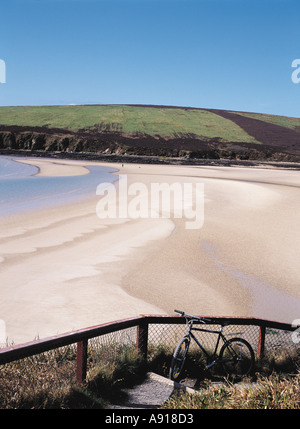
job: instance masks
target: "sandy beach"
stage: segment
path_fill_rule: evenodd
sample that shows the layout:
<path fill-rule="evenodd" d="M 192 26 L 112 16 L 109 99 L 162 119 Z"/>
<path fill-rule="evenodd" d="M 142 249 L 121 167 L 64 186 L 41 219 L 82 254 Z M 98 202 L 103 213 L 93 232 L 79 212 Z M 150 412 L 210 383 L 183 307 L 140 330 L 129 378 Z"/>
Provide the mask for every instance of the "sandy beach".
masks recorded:
<path fill-rule="evenodd" d="M 1 220 L 0 242 L 1 292 L 0 317 L 5 323 L 8 340 L 16 344 L 106 322 L 143 314 L 173 314 L 175 307 L 194 314 L 221 316 L 253 316 L 290 323 L 300 317 L 300 223 L 299 172 L 287 169 L 255 168 L 120 164 L 50 159 L 30 158 L 21 161 L 39 167 L 39 175 L 56 176 L 88 174 L 87 165 L 102 165 L 117 169 L 119 174 L 126 176 L 128 184 L 141 183 L 149 188 L 152 183 L 202 183 L 204 191 L 204 223 L 200 229 L 187 229 L 185 218 L 99 219 L 96 211 L 99 195 L 74 204 L 8 218 Z"/>

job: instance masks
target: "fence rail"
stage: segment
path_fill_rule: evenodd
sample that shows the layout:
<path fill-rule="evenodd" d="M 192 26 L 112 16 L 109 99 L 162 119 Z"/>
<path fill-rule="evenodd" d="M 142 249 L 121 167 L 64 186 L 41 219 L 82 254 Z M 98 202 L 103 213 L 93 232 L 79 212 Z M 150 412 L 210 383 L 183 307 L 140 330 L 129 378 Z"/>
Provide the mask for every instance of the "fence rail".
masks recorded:
<path fill-rule="evenodd" d="M 177 333 L 170 327 L 185 325 L 185 319 L 180 316 L 169 316 L 147 315 L 104 324 L 51 337 L 0 349 L 0 365 L 2 365 L 33 356 L 56 349 L 74 344 L 76 345 L 76 380 L 80 383 L 86 379 L 89 340 L 132 328 L 136 330 L 135 337 L 136 347 L 144 359 L 147 359 L 148 349 L 149 342 L 164 342 L 172 337 L 172 341 L 176 341 L 176 336 L 182 336 L 182 333 Z M 258 357 L 262 357 L 266 347 L 267 342 L 269 347 L 276 347 L 278 344 L 287 347 L 296 346 L 296 341 L 291 339 L 291 333 L 299 329 L 299 326 L 262 319 L 253 318 L 229 317 L 220 317 L 202 316 L 207 317 L 211 320 L 210 324 L 215 324 L 229 326 L 239 326 L 252 327 L 251 333 L 252 343 L 256 349 Z M 273 341 L 266 341 L 270 335 L 276 338 L 276 345 Z M 279 332 L 285 334 L 284 336 L 275 334 Z"/>

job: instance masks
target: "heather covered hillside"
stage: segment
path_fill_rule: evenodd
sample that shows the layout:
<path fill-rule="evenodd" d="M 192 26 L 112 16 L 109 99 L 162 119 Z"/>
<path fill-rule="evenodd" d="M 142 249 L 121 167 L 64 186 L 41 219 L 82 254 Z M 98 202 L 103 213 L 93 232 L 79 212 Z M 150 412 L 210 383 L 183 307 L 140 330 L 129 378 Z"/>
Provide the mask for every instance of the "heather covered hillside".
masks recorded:
<path fill-rule="evenodd" d="M 185 107 L 130 105 L 72 105 L 64 106 L 0 107 L 0 148 L 2 152 L 13 150 L 44 151 L 48 153 L 57 152 L 131 155 L 180 157 L 196 159 L 217 159 L 287 161 L 300 162 L 300 119 L 256 113 L 236 112 L 221 110 Z"/>

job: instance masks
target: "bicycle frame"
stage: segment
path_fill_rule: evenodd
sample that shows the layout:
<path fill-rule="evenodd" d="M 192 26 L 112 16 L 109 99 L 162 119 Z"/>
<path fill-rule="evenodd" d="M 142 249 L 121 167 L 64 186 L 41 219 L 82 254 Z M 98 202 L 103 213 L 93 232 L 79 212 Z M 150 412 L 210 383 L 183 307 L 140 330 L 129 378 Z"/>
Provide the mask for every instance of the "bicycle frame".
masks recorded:
<path fill-rule="evenodd" d="M 184 365 L 192 338 L 203 353 L 207 360 L 205 370 L 216 364 L 220 364 L 223 369 L 228 376 L 238 377 L 242 377 L 249 374 L 252 370 L 255 363 L 255 356 L 252 347 L 246 340 L 242 338 L 242 332 L 229 333 L 228 335 L 240 336 L 229 339 L 223 334 L 223 330 L 227 325 L 226 321 L 220 324 L 220 329 L 210 329 L 193 326 L 196 324 L 202 323 L 208 325 L 215 324 L 211 318 L 201 317 L 191 315 L 179 310 L 174 311 L 185 317 L 187 329 L 185 335 L 178 343 L 173 353 L 169 374 L 171 379 L 175 380 L 179 377 Z M 218 336 L 213 353 L 209 353 L 193 333 L 193 331 L 197 331 L 215 334 Z M 220 348 L 221 339 L 223 343 Z"/>
<path fill-rule="evenodd" d="M 207 369 L 214 365 L 217 361 L 218 359 L 217 351 L 221 338 L 224 344 L 227 340 L 223 333 L 223 329 L 224 327 L 222 324 L 219 330 L 213 330 L 201 328 L 197 328 L 193 326 L 195 321 L 197 321 L 197 319 L 193 320 L 192 318 L 190 321 L 187 321 L 189 328 L 186 333 L 186 336 L 193 338 L 193 339 L 204 353 L 208 359 L 212 357 L 213 361 L 205 367 Z M 216 344 L 215 349 L 212 355 L 209 354 L 202 344 L 201 344 L 191 330 L 196 331 L 206 332 L 211 333 L 219 335 L 218 336 Z"/>

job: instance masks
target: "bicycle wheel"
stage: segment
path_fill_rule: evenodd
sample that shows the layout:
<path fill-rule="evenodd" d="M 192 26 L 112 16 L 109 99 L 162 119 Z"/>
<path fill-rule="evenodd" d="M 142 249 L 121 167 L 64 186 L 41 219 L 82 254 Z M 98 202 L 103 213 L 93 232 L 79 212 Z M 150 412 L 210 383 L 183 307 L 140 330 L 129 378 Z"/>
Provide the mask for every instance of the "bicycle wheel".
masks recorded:
<path fill-rule="evenodd" d="M 227 341 L 222 347 L 220 353 L 220 361 L 226 374 L 230 376 L 237 377 L 241 377 L 250 374 L 254 366 L 255 359 L 253 350 L 250 344 L 245 340 L 241 338 L 234 338 Z"/>
<path fill-rule="evenodd" d="M 169 378 L 173 380 L 177 380 L 179 376 L 182 371 L 186 358 L 190 343 L 190 339 L 189 337 L 185 337 L 180 340 L 180 341 L 174 351 L 171 363 L 169 374 Z"/>

